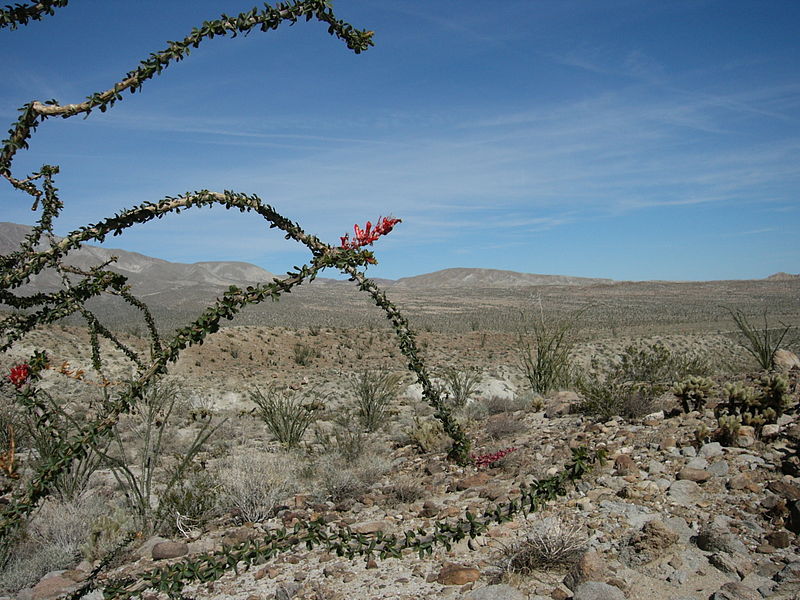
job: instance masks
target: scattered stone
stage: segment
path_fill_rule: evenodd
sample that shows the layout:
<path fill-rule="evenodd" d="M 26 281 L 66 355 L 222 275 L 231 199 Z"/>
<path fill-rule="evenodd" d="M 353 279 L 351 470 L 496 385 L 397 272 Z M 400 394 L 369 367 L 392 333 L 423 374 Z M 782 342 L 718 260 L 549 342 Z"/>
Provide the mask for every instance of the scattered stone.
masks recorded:
<path fill-rule="evenodd" d="M 702 500 L 701 490 L 696 482 L 688 480 L 676 480 L 669 486 L 668 494 L 671 500 L 676 504 L 687 507 L 695 506 L 698 502 Z"/>
<path fill-rule="evenodd" d="M 790 535 L 787 531 L 783 530 L 774 531 L 766 535 L 765 538 L 768 543 L 775 548 L 784 548 L 788 547 L 791 541 Z"/>
<path fill-rule="evenodd" d="M 629 454 L 620 454 L 614 461 L 614 467 L 616 470 L 618 475 L 634 475 L 639 472 L 639 468 L 630 456 Z"/>
<path fill-rule="evenodd" d="M 621 559 L 630 566 L 639 566 L 653 561 L 663 556 L 665 550 L 678 541 L 679 535 L 670 529 L 660 520 L 654 519 L 644 524 L 641 530 L 635 533 L 629 540 L 621 555 Z"/>
<path fill-rule="evenodd" d="M 686 480 L 701 483 L 708 481 L 712 477 L 711 473 L 703 469 L 684 467 L 677 475 L 677 480 Z"/>
<path fill-rule="evenodd" d="M 189 550 L 188 544 L 184 542 L 165 541 L 155 544 L 152 548 L 152 556 L 153 560 L 158 560 L 175 558 L 187 555 Z"/>
<path fill-rule="evenodd" d="M 715 476 L 718 477 L 722 477 L 728 474 L 729 470 L 729 463 L 725 460 L 718 460 L 710 465 L 707 470 Z"/>
<path fill-rule="evenodd" d="M 712 442 L 703 445 L 700 449 L 698 454 L 705 458 L 710 458 L 720 456 L 722 456 L 723 452 L 722 445 L 718 442 Z"/>
<path fill-rule="evenodd" d="M 779 349 L 774 353 L 773 360 L 775 368 L 782 371 L 789 371 L 792 369 L 800 369 L 800 358 L 795 353 L 785 349 Z"/>
<path fill-rule="evenodd" d="M 625 594 L 619 589 L 606 583 L 593 581 L 583 583 L 574 590 L 573 600 L 625 600 Z"/>
<path fill-rule="evenodd" d="M 604 580 L 609 574 L 609 569 L 607 564 L 600 554 L 594 551 L 590 551 L 582 554 L 578 561 L 574 564 L 562 582 L 569 589 L 575 591 L 579 585 L 587 581 Z"/>
<path fill-rule="evenodd" d="M 455 486 L 456 490 L 461 491 L 485 485 L 491 478 L 489 474 L 485 472 L 480 472 L 462 479 L 457 482 Z"/>
<path fill-rule="evenodd" d="M 726 552 L 719 552 L 709 556 L 709 563 L 722 572 L 737 575 L 740 579 L 744 579 L 749 573 L 753 572 L 754 568 L 752 562 L 740 555 L 733 555 Z"/>
<path fill-rule="evenodd" d="M 762 600 L 761 594 L 757 591 L 739 582 L 730 582 L 721 586 L 719 590 L 712 595 L 711 600 Z"/>
<path fill-rule="evenodd" d="M 462 585 L 473 582 L 479 579 L 481 574 L 478 569 L 451 563 L 448 563 L 441 569 L 436 578 L 437 582 L 443 585 Z"/>
<path fill-rule="evenodd" d="M 350 526 L 351 530 L 355 533 L 362 534 L 373 534 L 386 528 L 387 523 L 383 521 L 370 521 L 355 524 Z"/>
<path fill-rule="evenodd" d="M 743 543 L 732 533 L 716 523 L 712 523 L 703 527 L 700 533 L 695 540 L 696 545 L 702 550 L 710 552 L 720 551 L 732 554 L 738 553 L 747 554 L 747 550 Z"/>
<path fill-rule="evenodd" d="M 528 596 L 507 584 L 496 584 L 477 589 L 470 592 L 463 597 L 466 600 L 526 600 Z"/>

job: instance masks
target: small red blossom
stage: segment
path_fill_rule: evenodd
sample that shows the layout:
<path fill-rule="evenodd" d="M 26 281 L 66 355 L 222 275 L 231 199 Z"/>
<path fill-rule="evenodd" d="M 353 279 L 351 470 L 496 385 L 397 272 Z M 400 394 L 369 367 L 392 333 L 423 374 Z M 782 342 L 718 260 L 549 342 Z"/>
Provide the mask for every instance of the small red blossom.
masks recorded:
<path fill-rule="evenodd" d="M 401 219 L 389 217 L 379 217 L 377 223 L 373 228 L 372 224 L 369 220 L 363 230 L 358 224 L 354 225 L 354 239 L 350 239 L 348 234 L 341 237 L 341 244 L 340 248 L 347 249 L 356 249 L 374 243 L 381 235 L 386 235 L 391 232 L 394 226 L 401 222 Z"/>
<path fill-rule="evenodd" d="M 19 388 L 27 382 L 30 376 L 30 367 L 26 364 L 20 364 L 11 368 L 10 373 L 7 378 L 15 387 Z"/>
<path fill-rule="evenodd" d="M 475 465 L 479 468 L 487 467 L 497 462 L 507 455 L 517 450 L 514 446 L 509 448 L 497 451 L 495 453 L 477 456 L 473 454 L 471 457 Z"/>

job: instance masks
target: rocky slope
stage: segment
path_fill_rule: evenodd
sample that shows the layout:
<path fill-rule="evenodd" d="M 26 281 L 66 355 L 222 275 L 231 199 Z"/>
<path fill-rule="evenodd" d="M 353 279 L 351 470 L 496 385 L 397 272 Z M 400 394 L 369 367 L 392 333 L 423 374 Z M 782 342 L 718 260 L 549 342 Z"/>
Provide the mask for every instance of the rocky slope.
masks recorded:
<path fill-rule="evenodd" d="M 446 549 L 438 547 L 430 558 L 408 555 L 400 559 L 372 560 L 340 558 L 323 550 L 297 547 L 269 562 L 238 574 L 230 572 L 214 583 L 188 586 L 184 597 L 203 599 L 362 599 L 462 598 L 476 600 L 612 600 L 648 598 L 656 600 L 754 600 L 765 598 L 788 600 L 800 597 L 800 476 L 790 448 L 800 437 L 798 415 L 782 416 L 778 426 L 766 428 L 762 439 L 741 438 L 737 448 L 696 440 L 700 426 L 714 427 L 713 412 L 658 412 L 631 423 L 618 418 L 600 423 L 568 412 L 575 395 L 563 392 L 550 399 L 542 411 L 521 410 L 494 414 L 473 432 L 479 451 L 517 448 L 498 463 L 485 469 L 455 467 L 439 453 L 421 454 L 409 445 L 392 451 L 392 469 L 360 496 L 336 502 L 320 500 L 311 490 L 287 497 L 275 517 L 265 522 L 236 524 L 230 516 L 188 538 L 146 540 L 111 576 L 131 575 L 260 536 L 272 530 L 317 517 L 371 537 L 376 531 L 399 532 L 430 525 L 434 519 L 457 519 L 467 511 L 478 512 L 517 496 L 521 485 L 555 472 L 568 457 L 570 448 L 582 445 L 605 446 L 610 457 L 606 465 L 579 483 L 563 500 L 534 515 L 492 527 L 484 537 Z M 20 592 L 18 599 L 46 599 L 77 585 L 91 565 L 83 563 L 75 570 L 50 573 L 34 588 Z M 537 564 L 518 560 L 524 547 L 549 548 L 551 557 L 560 543 L 571 548 L 562 565 Z M 420 494 L 398 495 L 397 481 L 416 481 Z M 799 371 L 792 372 L 792 392 L 797 399 Z M 147 591 L 144 597 L 153 600 L 167 596 Z"/>

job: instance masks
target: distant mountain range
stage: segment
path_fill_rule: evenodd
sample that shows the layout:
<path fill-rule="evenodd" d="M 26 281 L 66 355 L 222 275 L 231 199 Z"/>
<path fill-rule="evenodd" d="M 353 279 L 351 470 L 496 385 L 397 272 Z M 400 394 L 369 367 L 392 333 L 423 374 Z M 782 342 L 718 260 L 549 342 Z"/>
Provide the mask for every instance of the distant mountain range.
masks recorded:
<path fill-rule="evenodd" d="M 138 253 L 115 249 L 108 249 L 86 244 L 70 254 L 67 263 L 85 269 L 106 261 L 116 255 L 117 261 L 110 268 L 128 277 L 134 293 L 141 297 L 164 296 L 164 300 L 179 301 L 187 296 L 214 297 L 231 285 L 248 285 L 272 280 L 276 275 L 252 264 L 232 261 L 200 262 L 190 264 L 170 262 Z M 416 289 L 491 288 L 499 289 L 529 286 L 580 286 L 615 283 L 610 279 L 590 278 L 522 273 L 503 270 L 471 268 L 450 268 L 434 272 L 393 280 L 379 279 L 379 285 L 412 290 Z M 24 238 L 32 229 L 28 226 L 0 221 L 0 254 L 7 254 L 17 249 Z M 59 277 L 53 273 L 44 273 L 33 278 L 29 289 L 42 290 L 59 287 Z M 787 280 L 800 278 L 800 275 L 778 273 L 766 278 L 770 280 Z M 347 283 L 335 279 L 318 278 L 314 285 L 343 285 Z"/>

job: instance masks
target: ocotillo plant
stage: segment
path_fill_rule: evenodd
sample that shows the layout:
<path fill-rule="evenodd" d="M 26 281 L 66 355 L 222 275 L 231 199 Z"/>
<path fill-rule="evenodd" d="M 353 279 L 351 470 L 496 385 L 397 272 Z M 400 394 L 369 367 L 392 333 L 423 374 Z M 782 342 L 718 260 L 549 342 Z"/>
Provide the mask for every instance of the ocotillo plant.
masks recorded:
<path fill-rule="evenodd" d="M 48 493 L 57 477 L 107 436 L 121 415 L 127 413 L 152 381 L 164 374 L 186 347 L 203 342 L 205 337 L 218 330 L 222 319 L 231 319 L 247 305 L 276 299 L 296 286 L 314 279 L 322 269 L 336 268 L 351 276 L 386 312 L 397 332 L 399 343 L 444 428 L 453 438 L 451 458 L 465 464 L 469 459 L 469 442 L 433 387 L 417 353 L 414 336 L 403 316 L 361 269 L 376 262 L 373 253 L 366 248 L 400 222 L 397 218 L 380 218 L 375 226 L 355 227 L 353 240 L 346 234 L 335 247 L 306 232 L 256 196 L 231 191 L 217 192 L 203 190 L 145 203 L 80 228 L 58 240 L 53 229 L 63 207 L 55 182 L 59 167 L 45 164 L 36 172 L 20 177 L 12 170 L 16 153 L 25 149 L 39 126 L 50 118 L 88 117 L 95 109 L 105 112 L 123 99 L 122 93 L 140 91 L 145 82 L 161 74 L 166 67 L 187 57 L 191 49 L 216 36 L 233 36 L 258 30 L 268 33 L 282 24 L 314 19 L 327 25 L 328 32 L 357 54 L 371 47 L 373 32 L 359 29 L 336 18 L 328 2 L 321 0 L 301 0 L 206 21 L 184 38 L 151 55 L 107 90 L 90 94 L 84 102 L 65 104 L 53 100 L 24 103 L 0 150 L 0 174 L 13 188 L 28 195 L 38 216 L 36 225 L 17 250 L 0 258 L 0 302 L 14 311 L 0 322 L 0 351 L 8 350 L 35 329 L 71 315 L 83 316 L 90 335 L 93 366 L 102 385 L 111 385 L 104 374 L 104 360 L 100 350 L 100 338 L 106 338 L 136 365 L 136 373 L 129 381 L 117 382 L 93 420 L 69 436 L 58 439 L 55 459 L 42 465 L 26 487 L 16 490 L 12 502 L 0 510 L 0 537 L 5 540 Z M 63 260 L 84 242 L 98 241 L 170 213 L 211 205 L 253 213 L 309 249 L 312 260 L 279 278 L 243 289 L 233 286 L 190 323 L 176 330 L 170 339 L 162 339 L 148 308 L 130 292 L 125 277 L 109 269 L 110 262 L 83 270 L 68 266 Z M 105 326 L 87 306 L 87 301 L 103 294 L 114 294 L 139 310 L 149 333 L 150 354 L 143 357 Z M 35 352 L 26 362 L 16 365 L 4 380 L 17 402 L 35 416 L 37 427 L 47 428 L 59 404 L 45 401 L 39 394 L 38 382 L 44 370 L 52 367 L 44 350 Z M 0 28 L 13 28 L 44 18 L 65 5 L 67 1 L 20 5 L 0 10 Z M 27 294 L 19 288 L 46 269 L 59 273 L 64 286 L 56 292 Z"/>

